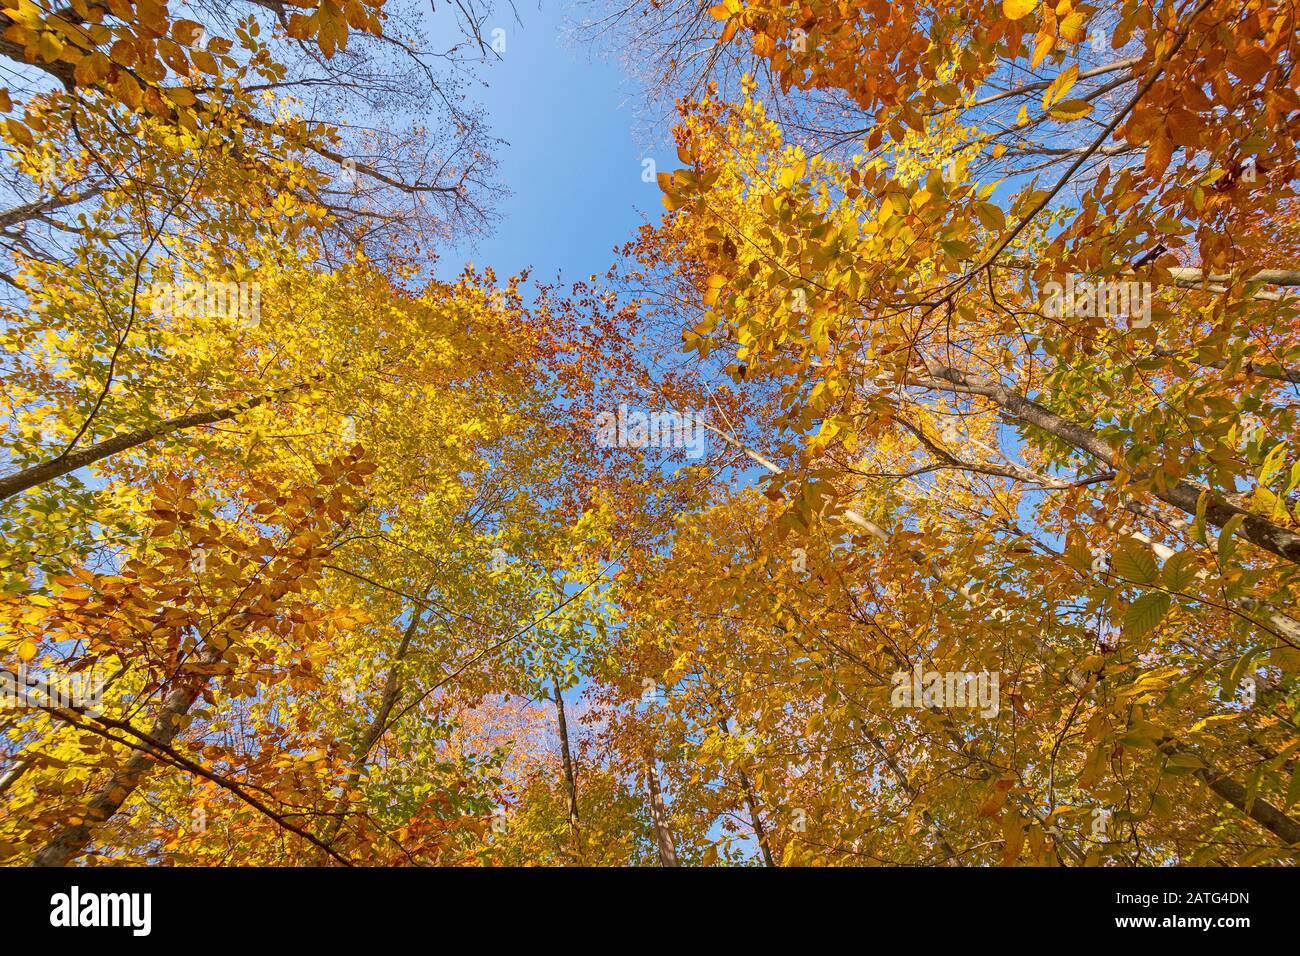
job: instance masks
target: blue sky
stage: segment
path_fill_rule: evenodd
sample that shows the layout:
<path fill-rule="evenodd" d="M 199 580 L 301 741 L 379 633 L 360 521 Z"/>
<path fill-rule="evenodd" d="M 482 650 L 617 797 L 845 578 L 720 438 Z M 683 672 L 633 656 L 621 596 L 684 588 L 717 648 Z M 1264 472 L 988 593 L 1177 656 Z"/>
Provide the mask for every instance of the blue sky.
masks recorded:
<path fill-rule="evenodd" d="M 490 234 L 472 246 L 462 242 L 443 251 L 434 274 L 446 280 L 458 275 L 467 259 L 480 267 L 492 265 L 501 280 L 531 265 L 535 280 L 546 281 L 560 273 L 567 282 L 603 272 L 614 261 L 613 247 L 630 239 L 646 215 L 655 219 L 662 210 L 658 185 L 642 181 L 642 158 L 654 158 L 661 169 L 679 166 L 668 129 L 656 130 L 658 142 L 652 144 L 636 112 L 640 90 L 608 56 L 564 34 L 571 21 L 562 2 L 544 2 L 541 9 L 528 3 L 518 6 L 519 23 L 507 8 L 496 11 L 483 30 L 490 41 L 493 28 L 504 29 L 505 50 L 499 60 L 488 62 L 479 72 L 486 83 L 476 95 L 496 135 L 506 142 L 497 148 L 498 180 L 512 192 L 495 203 L 499 217 Z"/>

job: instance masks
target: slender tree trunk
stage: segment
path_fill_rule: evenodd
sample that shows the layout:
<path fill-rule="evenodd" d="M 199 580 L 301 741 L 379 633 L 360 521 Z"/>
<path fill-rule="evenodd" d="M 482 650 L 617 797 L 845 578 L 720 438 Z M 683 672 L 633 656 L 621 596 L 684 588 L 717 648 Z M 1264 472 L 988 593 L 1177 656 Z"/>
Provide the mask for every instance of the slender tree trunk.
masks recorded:
<path fill-rule="evenodd" d="M 134 792 L 156 762 L 144 749 L 136 749 L 127 762 L 101 785 L 83 813 L 81 823 L 62 825 L 33 859 L 32 866 L 65 866 L 81 853 L 92 839 L 95 829 L 111 818 Z M 189 676 L 181 678 L 168 692 L 149 732 L 149 738 L 168 746 L 181 730 L 180 718 L 188 712 L 208 682 L 206 677 Z M 198 657 L 202 663 L 214 663 L 221 658 L 221 651 L 210 644 Z"/>
<path fill-rule="evenodd" d="M 863 729 L 861 733 L 875 748 L 891 771 L 903 790 L 914 803 L 919 798 L 919 794 L 902 768 L 894 757 L 890 754 L 883 741 Z M 960 865 L 959 858 L 948 841 L 946 833 L 927 809 L 922 809 L 921 814 L 923 820 L 931 832 L 945 857 L 945 863 L 955 866 Z"/>
<path fill-rule="evenodd" d="M 72 205 L 87 201 L 102 194 L 105 190 L 104 186 L 97 185 L 65 195 L 55 195 L 35 202 L 18 205 L 0 213 L 0 228 L 5 229 L 38 217 L 46 213 Z"/>
<path fill-rule="evenodd" d="M 770 867 L 776 867 L 766 829 L 761 817 L 755 795 L 746 774 L 743 770 L 738 770 L 738 776 L 742 793 L 749 812 L 752 824 L 765 866 Z"/>
<path fill-rule="evenodd" d="M 34 763 L 39 754 L 34 751 L 23 755 L 0 780 L 0 796 L 7 792 L 12 786 L 18 782 Z"/>
<path fill-rule="evenodd" d="M 565 779 L 569 828 L 575 857 L 581 862 L 582 857 L 579 833 L 580 817 L 579 819 L 576 774 L 571 752 L 566 713 L 558 676 L 552 674 L 553 700 L 555 705 L 563 768 Z"/>
<path fill-rule="evenodd" d="M 148 428 L 117 436 L 32 466 L 0 479 L 0 501 L 24 491 L 121 452 L 175 432 L 202 425 L 211 424 L 230 419 L 241 413 L 263 404 L 271 398 L 299 386 L 291 386 L 251 398 L 228 407 L 176 417 Z"/>
<path fill-rule="evenodd" d="M 653 752 L 646 755 L 646 773 L 649 792 L 651 816 L 653 821 L 661 866 L 668 867 L 679 867 L 680 865 L 668 820 Z"/>
<path fill-rule="evenodd" d="M 741 792 L 749 813 L 753 830 L 761 851 L 762 858 L 767 867 L 776 867 L 774 861 L 767 832 L 759 811 L 757 800 L 747 775 L 743 769 L 738 769 L 738 776 Z M 730 736 L 728 719 L 724 716 L 718 719 L 718 726 L 724 734 Z"/>
<path fill-rule="evenodd" d="M 1169 755 L 1190 754 L 1203 764 L 1194 774 L 1218 796 L 1247 814 L 1251 819 L 1289 845 L 1300 845 L 1300 823 L 1269 803 L 1257 797 L 1251 802 L 1245 787 L 1235 780 L 1226 776 L 1175 740 L 1170 739 L 1160 743 L 1160 750 Z"/>
<path fill-rule="evenodd" d="M 1040 404 L 1009 389 L 998 382 L 972 377 L 952 367 L 928 368 L 931 378 L 915 383 L 923 386 L 978 395 L 988 398 L 1015 418 L 1042 429 L 1111 466 L 1115 462 L 1115 451 L 1098 435 L 1089 429 L 1064 419 Z M 1294 563 L 1300 563 L 1300 535 L 1268 520 L 1231 504 L 1212 492 L 1185 481 L 1178 481 L 1163 490 L 1152 490 L 1156 497 L 1192 516 L 1197 514 L 1202 494 L 1206 496 L 1204 512 L 1207 521 L 1221 528 L 1235 517 L 1243 518 L 1237 534 L 1265 550 Z"/>
<path fill-rule="evenodd" d="M 353 761 L 343 785 L 343 790 L 345 798 L 359 780 L 368 762 L 372 750 L 387 728 L 387 724 L 401 691 L 399 669 L 407 654 L 422 619 L 419 608 L 414 610 L 393 657 L 393 661 L 385 680 L 384 689 L 374 715 L 354 750 Z M 331 820 L 321 838 L 322 843 L 332 847 L 344 823 L 344 815 L 340 813 Z M 433 588 L 432 580 L 420 595 L 422 601 L 427 599 Z M 325 863 L 329 857 L 321 850 L 320 863 Z"/>

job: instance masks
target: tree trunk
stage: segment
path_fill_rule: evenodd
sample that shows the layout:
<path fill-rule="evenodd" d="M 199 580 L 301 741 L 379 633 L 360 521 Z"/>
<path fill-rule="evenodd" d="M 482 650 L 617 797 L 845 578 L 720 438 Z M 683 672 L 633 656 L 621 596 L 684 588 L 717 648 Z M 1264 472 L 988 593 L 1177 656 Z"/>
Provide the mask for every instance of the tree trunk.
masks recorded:
<path fill-rule="evenodd" d="M 982 395 L 1020 421 L 1033 425 L 1096 457 L 1107 465 L 1114 465 L 1115 451 L 1093 431 L 1060 417 L 1045 407 L 994 381 L 975 378 L 953 368 L 938 367 L 927 370 L 932 377 L 915 384 L 944 390 Z M 1179 481 L 1162 491 L 1152 490 L 1156 497 L 1192 516 L 1196 515 L 1202 494 L 1206 494 L 1205 519 L 1220 528 L 1236 517 L 1243 517 L 1238 534 L 1265 550 L 1294 563 L 1300 563 L 1300 535 L 1229 503 L 1212 492 L 1185 481 Z"/>
<path fill-rule="evenodd" d="M 66 825 L 56 831 L 49 841 L 33 858 L 32 866 L 66 866 L 83 851 L 92 838 L 95 829 L 111 818 L 138 787 L 155 761 L 144 749 L 137 749 L 122 767 L 111 775 L 90 801 L 80 823 Z M 149 732 L 149 738 L 168 746 L 181 729 L 179 718 L 186 714 L 200 695 L 208 678 L 183 678 L 168 692 Z M 210 644 L 198 658 L 203 663 L 214 663 L 221 658 L 221 651 Z"/>
<path fill-rule="evenodd" d="M 749 813 L 753 830 L 761 851 L 762 857 L 767 868 L 776 866 L 770 847 L 769 839 L 759 811 L 758 804 L 748 777 L 743 769 L 738 769 L 738 776 L 741 792 Z M 725 716 L 718 719 L 718 725 L 724 734 L 730 736 L 728 720 Z"/>
<path fill-rule="evenodd" d="M 566 790 L 568 819 L 571 839 L 576 858 L 581 862 L 582 858 L 579 836 L 579 820 L 576 774 L 572 758 L 565 709 L 558 677 L 552 674 L 553 700 L 555 704 Z"/>
<path fill-rule="evenodd" d="M 861 732 L 863 737 L 868 740 L 880 755 L 893 774 L 903 790 L 913 802 L 919 799 L 919 794 L 897 760 L 890 754 L 883 741 L 863 728 Z M 921 814 L 923 821 L 930 830 L 945 857 L 945 863 L 955 866 L 960 865 L 959 858 L 948 841 L 946 834 L 937 821 L 927 809 L 922 809 Z"/>
<path fill-rule="evenodd" d="M 418 610 L 413 609 L 411 619 L 404 631 L 385 681 L 384 690 L 374 716 L 367 727 L 354 752 L 353 761 L 343 785 L 344 798 L 358 782 L 368 762 L 370 753 L 387 728 L 387 723 L 400 693 L 399 670 L 422 620 Z M 340 813 L 332 819 L 320 841 L 331 848 L 344 824 L 344 815 Z M 426 599 L 434 586 L 431 582 L 422 594 L 422 600 Z M 322 864 L 328 860 L 323 850 L 320 859 Z"/>
<path fill-rule="evenodd" d="M 653 821 L 661 866 L 668 867 L 680 867 L 661 791 L 659 779 L 653 754 L 648 754 L 646 760 L 646 773 L 650 799 L 651 816 Z"/>
<path fill-rule="evenodd" d="M 1195 770 L 1195 776 L 1207 785 L 1217 796 L 1246 813 L 1251 819 L 1289 845 L 1300 845 L 1300 823 L 1272 805 L 1257 797 L 1253 801 L 1249 800 L 1246 789 L 1237 781 L 1224 775 L 1201 758 L 1173 739 L 1168 739 L 1160 744 L 1161 751 L 1169 755 L 1192 754 L 1203 766 Z"/>
<path fill-rule="evenodd" d="M 259 406 L 275 395 L 297 387 L 290 387 L 254 397 L 229 407 L 172 418 L 149 428 L 113 437 L 93 445 L 54 458 L 0 479 L 0 501 L 24 491 L 104 459 L 119 452 L 141 445 L 165 435 L 200 425 L 211 424 L 230 419 L 242 412 Z"/>

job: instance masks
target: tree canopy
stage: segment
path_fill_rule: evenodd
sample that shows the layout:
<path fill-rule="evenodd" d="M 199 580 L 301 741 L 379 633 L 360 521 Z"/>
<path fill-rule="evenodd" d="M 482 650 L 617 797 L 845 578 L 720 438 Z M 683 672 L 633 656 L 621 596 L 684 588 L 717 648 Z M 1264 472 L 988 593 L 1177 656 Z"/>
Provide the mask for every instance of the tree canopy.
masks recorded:
<path fill-rule="evenodd" d="M 154 0 L 0 0 L 4 175 L 0 203 L 0 679 L 0 863 L 210 865 L 1129 865 L 1294 863 L 1299 847 L 1300 504 L 1296 10 L 1273 0 L 876 2 L 624 0 L 594 5 L 587 38 L 619 49 L 674 108 L 678 169 L 658 172 L 664 214 L 627 237 L 609 274 L 563 286 L 468 266 L 451 282 L 429 270 L 448 240 L 493 227 L 495 137 L 465 92 L 490 49 L 480 7 L 461 5 L 462 36 L 429 36 L 416 4 L 323 0 L 172 4 Z"/>

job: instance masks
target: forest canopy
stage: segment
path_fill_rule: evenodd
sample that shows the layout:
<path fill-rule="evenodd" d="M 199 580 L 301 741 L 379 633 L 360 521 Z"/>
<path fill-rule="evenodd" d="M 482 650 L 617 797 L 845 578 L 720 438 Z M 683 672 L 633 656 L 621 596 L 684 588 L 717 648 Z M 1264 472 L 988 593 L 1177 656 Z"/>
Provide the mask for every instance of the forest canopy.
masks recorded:
<path fill-rule="evenodd" d="M 668 104 L 677 162 L 655 171 L 662 208 L 619 246 L 609 272 L 563 283 L 467 265 L 451 280 L 431 269 L 453 242 L 498 228 L 500 142 L 473 94 L 500 46 L 490 6 L 469 0 L 431 26 L 423 4 L 398 0 L 0 0 L 0 865 L 385 866 L 1128 866 L 1293 864 L 1300 849 L 1300 445 L 1300 209 L 1295 188 L 1300 114 L 1297 9 L 1274 0 L 860 0 L 589 0 L 579 9 L 581 43 L 622 57 L 651 107 Z"/>

